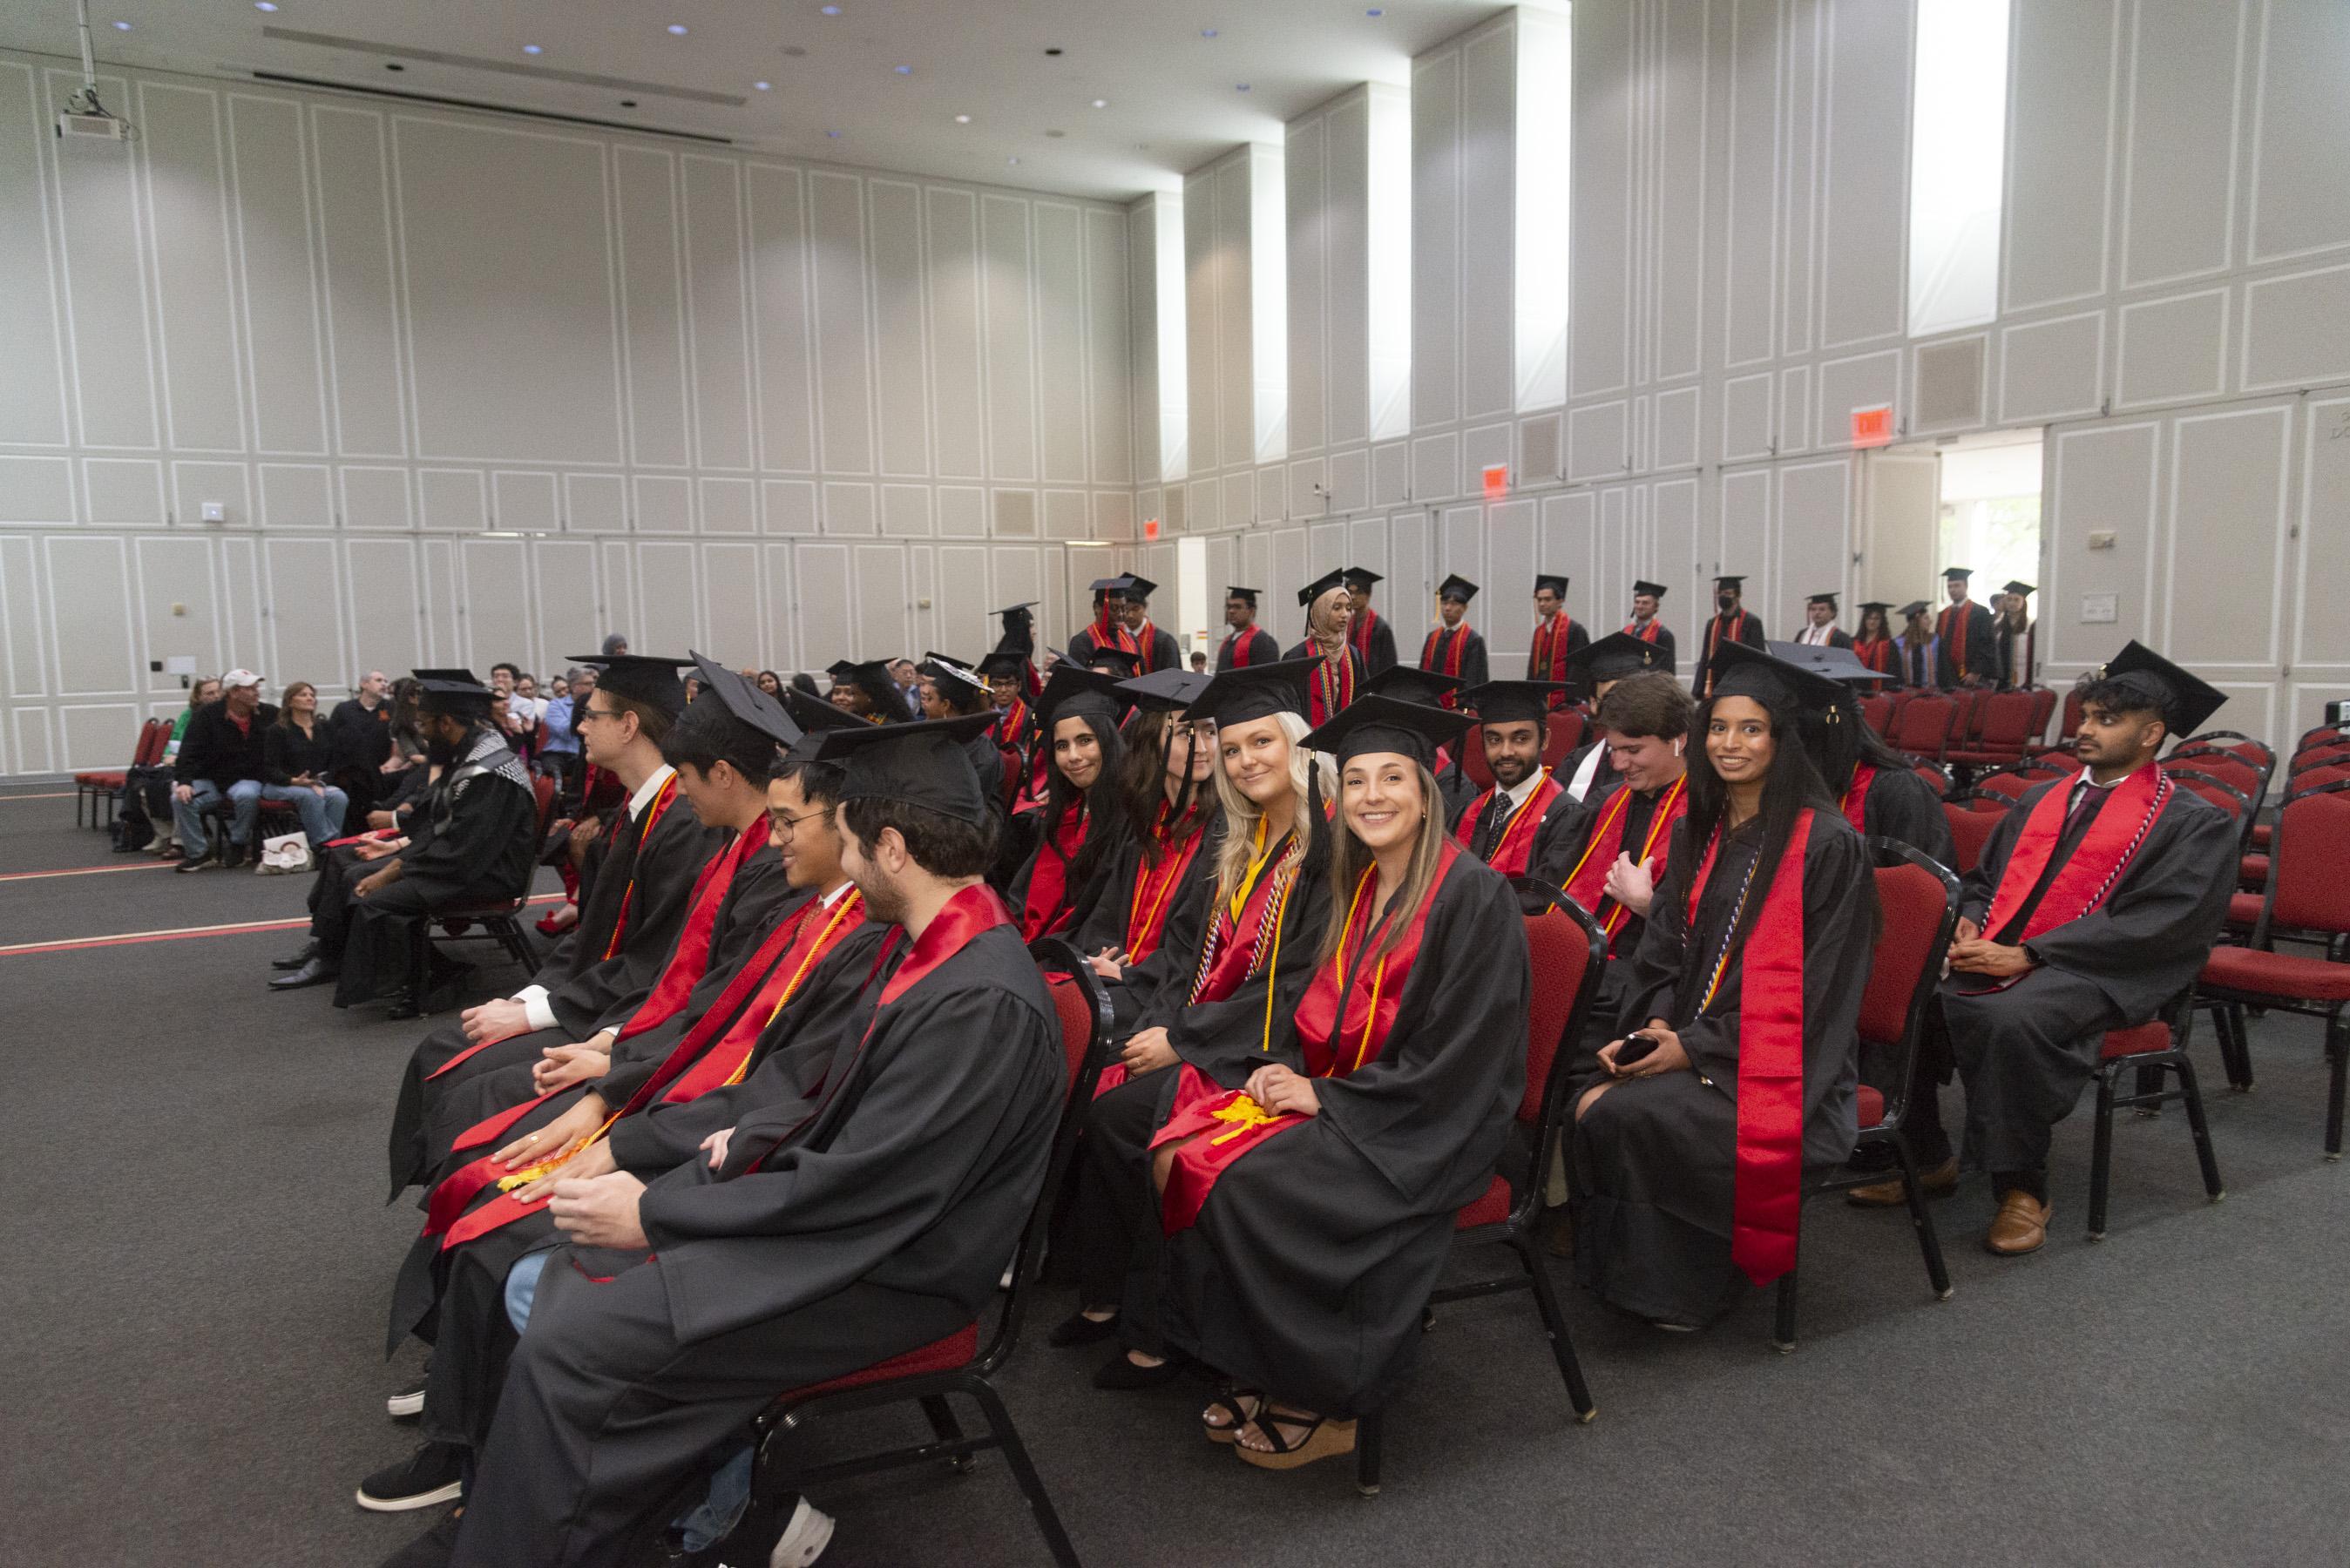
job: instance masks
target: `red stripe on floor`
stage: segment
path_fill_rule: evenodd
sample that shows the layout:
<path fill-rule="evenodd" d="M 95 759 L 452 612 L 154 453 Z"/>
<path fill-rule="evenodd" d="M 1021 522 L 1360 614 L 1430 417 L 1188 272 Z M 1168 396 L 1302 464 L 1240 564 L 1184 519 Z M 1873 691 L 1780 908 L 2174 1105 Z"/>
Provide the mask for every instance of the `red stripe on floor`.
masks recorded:
<path fill-rule="evenodd" d="M 146 864 L 118 864 L 103 866 L 0 874 L 0 883 L 26 879 L 135 871 L 156 871 L 171 869 L 173 862 L 155 860 Z"/>
<path fill-rule="evenodd" d="M 80 792 L 75 791 L 23 794 L 0 794 L 0 802 L 14 801 L 46 800 L 73 798 Z"/>
<path fill-rule="evenodd" d="M 161 929 L 80 939 L 67 939 L 0 947 L 0 957 L 61 953 L 100 948 L 221 936 L 270 932 L 307 928 L 307 916 L 301 918 Z M 532 905 L 563 901 L 562 894 L 543 894 L 525 900 Z"/>

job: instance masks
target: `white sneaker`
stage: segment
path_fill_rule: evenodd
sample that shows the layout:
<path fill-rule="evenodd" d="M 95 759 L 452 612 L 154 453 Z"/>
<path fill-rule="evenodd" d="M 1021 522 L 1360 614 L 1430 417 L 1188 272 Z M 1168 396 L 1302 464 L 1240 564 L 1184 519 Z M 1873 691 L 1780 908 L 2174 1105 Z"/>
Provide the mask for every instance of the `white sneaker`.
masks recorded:
<path fill-rule="evenodd" d="M 769 1558 L 769 1568 L 807 1568 L 817 1562 L 830 1542 L 836 1524 L 832 1517 L 817 1510 L 804 1497 L 799 1499 Z"/>
<path fill-rule="evenodd" d="M 386 1401 L 387 1413 L 393 1420 L 406 1420 L 420 1417 L 425 1402 L 426 1385 L 421 1381 L 414 1386 L 390 1395 Z"/>

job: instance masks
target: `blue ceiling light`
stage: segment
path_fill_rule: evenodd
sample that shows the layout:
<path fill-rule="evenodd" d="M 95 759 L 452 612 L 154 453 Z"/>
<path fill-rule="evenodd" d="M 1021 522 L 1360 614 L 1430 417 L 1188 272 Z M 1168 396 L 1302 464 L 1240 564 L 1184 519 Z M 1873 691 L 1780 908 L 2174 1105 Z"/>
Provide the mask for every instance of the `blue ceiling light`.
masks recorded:
<path fill-rule="evenodd" d="M 128 32 L 132 30 L 132 25 L 124 21 L 115 21 L 112 25 L 115 29 L 121 32 Z"/>
<path fill-rule="evenodd" d="M 1209 39 L 1213 39 L 1219 36 L 1219 30 L 1212 27 L 1201 29 L 1201 36 Z"/>
<path fill-rule="evenodd" d="M 266 13 L 276 13 L 280 7 L 272 0 L 255 0 L 255 8 Z"/>
<path fill-rule="evenodd" d="M 819 7 L 821 14 L 827 16 L 838 16 L 842 11 L 842 7 L 837 5 L 826 5 Z"/>
<path fill-rule="evenodd" d="M 1243 93 L 1246 93 L 1252 90 L 1252 84 L 1244 82 L 1236 84 L 1235 90 Z"/>
<path fill-rule="evenodd" d="M 827 130 L 825 133 L 827 139 L 837 140 L 841 138 L 842 133 L 837 130 Z"/>
<path fill-rule="evenodd" d="M 910 65 L 901 65 L 893 67 L 895 74 L 901 76 L 910 76 L 914 68 Z"/>
<path fill-rule="evenodd" d="M 772 90 L 772 84 L 767 81 L 763 80 L 753 83 L 754 89 L 763 92 Z"/>
<path fill-rule="evenodd" d="M 543 53 L 543 47 L 536 44 L 527 44 L 523 47 L 523 52 L 530 56 L 537 56 Z"/>
<path fill-rule="evenodd" d="M 672 36 L 681 36 L 687 35 L 689 31 L 688 26 L 681 24 L 669 24 L 666 31 Z"/>
<path fill-rule="evenodd" d="M 1367 17 L 1377 18 L 1383 16 L 1385 13 L 1383 8 L 1373 7 L 1367 9 L 1365 14 Z"/>

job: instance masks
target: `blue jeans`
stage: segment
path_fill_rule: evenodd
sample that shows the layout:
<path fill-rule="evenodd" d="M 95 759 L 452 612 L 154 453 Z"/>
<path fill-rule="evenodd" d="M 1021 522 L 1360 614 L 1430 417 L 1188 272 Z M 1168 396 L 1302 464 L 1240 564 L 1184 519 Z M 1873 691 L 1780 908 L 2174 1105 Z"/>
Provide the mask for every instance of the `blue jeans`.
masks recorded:
<path fill-rule="evenodd" d="M 182 802 L 174 795 L 173 815 L 175 835 L 184 856 L 200 858 L 211 846 L 202 814 L 204 809 L 216 805 L 225 797 L 233 811 L 229 832 L 231 844 L 241 847 L 249 844 L 265 785 L 255 779 L 233 782 L 224 793 L 209 779 L 192 783 L 192 798 Z"/>
<path fill-rule="evenodd" d="M 683 1545 L 688 1552 L 703 1552 L 733 1530 L 748 1506 L 754 1474 L 754 1450 L 747 1442 L 731 1455 L 712 1478 L 706 1498 L 673 1521 L 683 1532 Z M 515 1263 L 508 1274 L 503 1298 L 509 1320 L 517 1334 L 525 1332 L 542 1275 L 554 1253 L 543 1251 L 529 1254 Z"/>
<path fill-rule="evenodd" d="M 346 793 L 336 786 L 326 786 L 321 794 L 306 785 L 265 785 L 261 799 L 285 802 L 294 805 L 310 846 L 316 848 L 340 836 L 348 804 Z"/>

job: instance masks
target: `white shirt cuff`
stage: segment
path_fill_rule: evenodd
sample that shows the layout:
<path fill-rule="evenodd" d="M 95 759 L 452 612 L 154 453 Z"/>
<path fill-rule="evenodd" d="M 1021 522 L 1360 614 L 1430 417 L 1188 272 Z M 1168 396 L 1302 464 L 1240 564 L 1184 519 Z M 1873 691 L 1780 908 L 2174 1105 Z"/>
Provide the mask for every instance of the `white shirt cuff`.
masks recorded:
<path fill-rule="evenodd" d="M 548 1000 L 548 991 L 543 986 L 534 984 L 516 993 L 514 999 L 522 1002 L 525 1008 L 526 1017 L 533 1030 L 554 1028 L 558 1022 Z"/>

